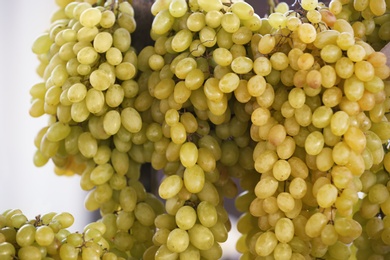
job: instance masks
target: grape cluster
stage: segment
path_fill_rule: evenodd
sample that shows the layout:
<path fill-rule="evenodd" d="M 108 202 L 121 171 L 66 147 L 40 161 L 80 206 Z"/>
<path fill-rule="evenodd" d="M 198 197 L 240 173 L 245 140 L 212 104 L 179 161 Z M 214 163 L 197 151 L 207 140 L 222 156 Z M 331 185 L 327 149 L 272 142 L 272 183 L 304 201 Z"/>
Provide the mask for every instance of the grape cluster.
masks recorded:
<path fill-rule="evenodd" d="M 69 228 L 73 225 L 74 219 L 72 215 L 66 212 L 58 213 L 52 212 L 36 216 L 35 219 L 28 219 L 20 209 L 13 209 L 3 212 L 0 216 L 0 259 L 40 260 L 43 259 L 47 260 L 60 259 L 67 260 L 78 259 L 79 255 L 84 259 L 104 259 L 108 260 L 117 259 L 128 259 L 107 251 L 108 241 L 102 236 L 106 231 L 106 226 L 101 222 L 92 222 L 86 225 L 82 233 L 69 231 Z"/>
<path fill-rule="evenodd" d="M 241 195 L 238 203 L 246 202 L 252 198 L 238 224 L 242 223 L 243 236 L 238 243 L 238 249 L 249 259 L 254 256 L 266 257 L 272 254 L 275 259 L 302 259 L 306 257 L 332 259 L 347 259 L 351 254 L 350 243 L 360 238 L 362 233 L 361 222 L 351 217 L 367 210 L 365 204 L 370 204 L 368 197 L 384 199 L 370 208 L 371 218 L 378 214 L 380 205 L 385 207 L 387 188 L 383 185 L 374 189 L 361 190 L 365 183 L 359 178 L 369 171 L 381 170 L 386 184 L 389 172 L 381 169 L 385 154 L 382 144 L 387 142 L 389 135 L 384 133 L 389 124 L 385 114 L 388 109 L 388 85 L 384 81 L 389 75 L 389 69 L 386 65 L 386 57 L 357 36 L 351 24 L 314 1 L 301 1 L 301 11 L 290 10 L 283 4 L 278 5 L 267 20 L 268 28 L 261 27 L 262 35 L 255 46 L 259 63 L 264 64 L 258 74 L 272 82 L 275 94 L 273 101 L 268 108 L 258 101 L 251 115 L 251 139 L 257 141 L 253 154 L 255 170 L 262 175 L 255 187 Z M 360 192 L 369 192 L 367 197 L 359 201 Z M 386 256 L 388 248 L 386 244 L 379 253 Z"/>
<path fill-rule="evenodd" d="M 390 3 L 388 0 L 369 1 L 363 0 L 350 1 L 348 0 L 332 0 L 329 4 L 329 10 L 338 18 L 348 21 L 351 25 L 354 32 L 355 36 L 370 44 L 377 51 L 381 50 L 390 39 L 390 20 L 388 12 L 388 7 Z"/>
<path fill-rule="evenodd" d="M 76 173 L 81 175 L 80 188 L 89 191 L 84 204 L 88 210 L 100 210 L 101 218 L 90 231 L 61 239 L 62 259 L 81 258 L 100 259 L 220 259 L 222 255 L 221 243 L 226 242 L 231 224 L 224 202 L 226 198 L 235 198 L 235 207 L 242 212 L 236 228 L 242 234 L 236 244 L 242 259 L 348 259 L 356 250 L 359 259 L 389 258 L 390 246 L 388 217 L 390 201 L 389 189 L 390 155 L 385 147 L 390 137 L 390 126 L 388 115 L 390 108 L 390 72 L 385 55 L 377 50 L 388 40 L 389 6 L 386 1 L 331 0 L 329 7 L 315 0 L 302 0 L 291 8 L 285 3 L 279 3 L 268 17 L 260 18 L 249 4 L 242 1 L 202 0 L 156 0 L 150 9 L 154 18 L 149 32 L 154 44 L 135 50 L 132 35 L 136 27 L 133 6 L 127 1 L 98 1 L 97 5 L 87 2 L 60 1 L 60 10 L 53 15 L 51 28 L 34 42 L 33 49 L 41 63 L 37 72 L 44 80 L 31 88 L 32 103 L 30 113 L 34 117 L 49 115 L 49 124 L 40 131 L 34 141 L 37 151 L 33 160 L 38 167 L 52 160 L 59 175 Z M 149 165 L 162 176 L 155 195 L 140 181 L 142 165 Z M 14 246 L 14 256 L 19 249 Z"/>

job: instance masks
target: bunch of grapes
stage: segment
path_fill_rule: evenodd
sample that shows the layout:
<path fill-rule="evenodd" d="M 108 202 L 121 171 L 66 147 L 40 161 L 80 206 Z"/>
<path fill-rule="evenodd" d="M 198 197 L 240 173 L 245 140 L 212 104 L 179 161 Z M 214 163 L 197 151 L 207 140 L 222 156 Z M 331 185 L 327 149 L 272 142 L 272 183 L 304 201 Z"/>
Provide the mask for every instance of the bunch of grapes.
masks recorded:
<path fill-rule="evenodd" d="M 331 0 L 328 6 L 315 0 L 302 0 L 291 6 L 280 2 L 266 18 L 260 18 L 249 4 L 243 1 L 211 0 L 157 0 L 149 7 L 154 19 L 149 29 L 153 44 L 137 50 L 132 36 L 136 28 L 135 11 L 130 1 L 65 1 L 58 1 L 61 9 L 53 15 L 51 28 L 34 42 L 33 49 L 41 62 L 37 72 L 44 80 L 31 88 L 31 117 L 49 115 L 49 124 L 38 133 L 34 143 L 37 149 L 33 162 L 39 167 L 51 160 L 58 175 L 81 174 L 80 187 L 89 192 L 85 201 L 86 209 L 100 211 L 101 218 L 87 226 L 82 234 L 66 231 L 72 222 L 53 214 L 30 221 L 18 210 L 8 211 L 0 216 L 0 244 L 6 260 L 18 255 L 20 259 L 173 259 L 220 259 L 223 255 L 221 244 L 227 240 L 231 224 L 224 202 L 226 198 L 235 199 L 236 209 L 242 212 L 236 227 L 241 234 L 236 246 L 243 259 L 386 259 L 390 257 L 390 177 L 390 154 L 387 147 L 390 136 L 389 112 L 390 108 L 390 72 L 385 55 L 379 51 L 389 40 L 390 16 L 389 3 L 384 0 Z M 141 166 L 150 166 L 159 184 L 155 192 L 142 181 Z M 44 228 L 47 239 L 35 235 Z"/>
<path fill-rule="evenodd" d="M 64 212 L 60 213 L 52 212 L 36 216 L 35 219 L 28 219 L 21 210 L 14 209 L 3 212 L 0 216 L 0 224 L 2 232 L 0 234 L 0 259 L 40 260 L 41 259 L 49 260 L 58 259 L 79 259 L 79 255 L 84 259 L 102 259 L 106 260 L 127 259 L 125 255 L 115 252 L 107 252 L 108 242 L 103 236 L 107 231 L 106 226 L 101 222 L 92 222 L 86 225 L 81 233 L 69 231 L 74 221 L 73 217 L 70 213 Z"/>

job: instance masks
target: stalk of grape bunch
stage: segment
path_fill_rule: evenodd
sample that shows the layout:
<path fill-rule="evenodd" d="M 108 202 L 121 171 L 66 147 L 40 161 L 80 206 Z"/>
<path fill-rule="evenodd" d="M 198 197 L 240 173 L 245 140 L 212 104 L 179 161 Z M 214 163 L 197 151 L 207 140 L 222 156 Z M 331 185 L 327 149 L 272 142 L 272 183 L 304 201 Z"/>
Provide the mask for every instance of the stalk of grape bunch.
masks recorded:
<path fill-rule="evenodd" d="M 389 191 L 390 154 L 389 150 L 390 70 L 387 56 L 379 50 L 388 42 L 389 0 L 333 0 L 326 4 L 313 0 L 300 0 L 291 5 L 284 3 L 272 4 L 270 14 L 263 18 L 256 14 L 253 6 L 243 1 L 217 0 L 157 0 L 149 4 L 150 16 L 139 16 L 146 10 L 136 1 L 65 1 L 56 1 L 61 8 L 53 15 L 51 27 L 35 41 L 32 48 L 41 63 L 37 70 L 43 81 L 30 88 L 32 99 L 30 113 L 32 117 L 49 116 L 49 124 L 43 127 L 34 141 L 37 151 L 34 157 L 35 166 L 42 166 L 52 159 L 57 175 L 81 174 L 80 187 L 89 192 L 84 202 L 87 210 L 99 210 L 100 218 L 86 227 L 82 234 L 66 231 L 72 221 L 68 214 L 50 214 L 29 221 L 20 210 L 7 211 L 0 215 L 0 251 L 5 259 L 119 259 L 219 259 L 223 257 L 222 244 L 227 240 L 232 223 L 224 201 L 235 198 L 234 206 L 241 212 L 236 228 L 241 234 L 235 245 L 241 259 L 384 259 L 390 258 Z M 146 187 L 145 178 L 157 180 L 156 192 Z M 139 37 L 146 33 L 150 35 L 149 41 Z M 146 177 L 145 168 L 153 174 Z"/>

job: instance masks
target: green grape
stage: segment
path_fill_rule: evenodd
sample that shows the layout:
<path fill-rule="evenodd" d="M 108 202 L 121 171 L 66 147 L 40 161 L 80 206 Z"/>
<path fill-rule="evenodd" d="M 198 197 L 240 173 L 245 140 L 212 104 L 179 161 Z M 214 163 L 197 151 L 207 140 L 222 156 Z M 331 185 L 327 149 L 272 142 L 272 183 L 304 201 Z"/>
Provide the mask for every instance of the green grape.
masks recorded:
<path fill-rule="evenodd" d="M 203 201 L 199 203 L 197 207 L 197 212 L 198 218 L 201 224 L 206 227 L 210 228 L 214 226 L 217 222 L 217 212 L 214 206 L 210 202 L 206 201 Z"/>
<path fill-rule="evenodd" d="M 10 217 L 11 222 L 11 226 L 13 226 L 15 228 L 19 228 L 26 223 L 28 219 L 27 218 L 24 214 L 20 213 L 19 214 L 15 214 Z"/>
<path fill-rule="evenodd" d="M 35 260 L 42 259 L 42 255 L 41 252 L 38 247 L 37 247 L 30 245 L 29 246 L 25 246 L 20 248 L 17 255 L 19 259 L 23 260 L 32 259 L 30 260 Z"/>
<path fill-rule="evenodd" d="M 41 246 L 49 246 L 54 240 L 54 232 L 50 227 L 46 226 L 41 226 L 37 228 L 35 234 L 35 241 Z"/>
<path fill-rule="evenodd" d="M 237 15 L 241 20 L 248 20 L 252 18 L 254 14 L 254 10 L 252 6 L 249 4 L 245 2 L 234 2 L 231 6 L 231 11 Z"/>
<path fill-rule="evenodd" d="M 159 193 L 160 197 L 164 199 L 168 199 L 173 197 L 177 195 L 182 188 L 183 186 L 183 181 L 180 177 L 176 175 L 172 175 L 165 178 L 162 182 L 159 187 Z"/>
<path fill-rule="evenodd" d="M 0 256 L 5 259 L 12 259 L 15 255 L 16 251 L 14 246 L 10 243 L 5 241 L 0 243 Z"/>
<path fill-rule="evenodd" d="M 189 233 L 188 235 L 187 231 L 177 228 L 170 232 L 168 236 L 166 246 L 167 244 L 167 248 L 173 252 L 179 253 L 183 252 L 188 248 L 190 240 Z"/>
<path fill-rule="evenodd" d="M 306 44 L 314 42 L 314 41 L 316 38 L 316 33 L 315 28 L 312 24 L 306 23 L 304 23 L 300 25 L 297 30 L 299 38 L 302 42 L 306 43 Z"/>
<path fill-rule="evenodd" d="M 327 217 L 323 214 L 319 212 L 315 213 L 308 219 L 306 224 L 305 227 L 305 231 L 308 236 L 313 238 L 316 237 L 320 236 L 322 231 L 326 225 L 328 221 Z"/>
<path fill-rule="evenodd" d="M 267 231 L 262 234 L 257 238 L 255 247 L 256 253 L 260 256 L 267 256 L 271 254 L 274 250 L 276 246 L 278 243 L 277 239 L 275 235 L 272 231 Z"/>
<path fill-rule="evenodd" d="M 286 213 L 288 213 L 295 209 L 295 202 L 294 198 L 290 194 L 286 192 L 281 192 L 283 193 L 279 193 L 277 197 L 277 203 L 280 210 Z"/>
<path fill-rule="evenodd" d="M 180 0 L 173 0 L 169 5 L 169 11 L 172 16 L 178 18 L 178 17 L 182 17 L 187 11 L 187 5 L 186 1 Z"/>
<path fill-rule="evenodd" d="M 269 54 L 274 48 L 276 44 L 276 41 L 274 36 L 270 34 L 265 34 L 260 40 L 258 44 L 258 51 L 263 54 Z"/>
<path fill-rule="evenodd" d="M 188 232 L 191 244 L 195 247 L 201 250 L 207 250 L 211 248 L 213 246 L 214 242 L 214 237 L 212 233 L 209 228 L 203 226 L 203 225 L 199 224 L 195 224 L 192 228 L 188 230 Z"/>
<path fill-rule="evenodd" d="M 275 259 L 295 259 L 293 258 L 292 257 L 293 254 L 291 246 L 288 244 L 282 243 L 278 243 L 280 244 L 277 244 L 274 250 L 274 251 L 273 255 Z"/>
<path fill-rule="evenodd" d="M 255 190 L 256 196 L 259 198 L 263 198 L 263 199 L 271 196 L 276 192 L 278 185 L 278 181 L 274 178 L 270 176 L 269 176 L 262 178 L 257 184 Z"/>
<path fill-rule="evenodd" d="M 20 229 L 19 228 L 16 234 L 16 241 L 19 246 L 24 247 L 31 246 L 33 243 L 35 239 L 35 236 L 36 230 L 34 226 L 30 224 L 25 224 L 27 225 L 23 225 Z"/>
<path fill-rule="evenodd" d="M 287 23 L 287 17 L 282 14 L 283 13 L 276 12 L 275 13 L 271 13 L 269 17 L 268 18 L 269 25 L 276 29 L 281 29 L 286 27 Z"/>
<path fill-rule="evenodd" d="M 284 243 L 288 243 L 293 238 L 294 234 L 294 227 L 293 223 L 290 219 L 286 218 L 281 218 L 276 222 L 275 229 L 275 235 L 279 242 Z"/>
<path fill-rule="evenodd" d="M 156 251 L 155 255 L 155 259 L 177 259 L 178 255 L 178 253 L 170 251 L 167 247 L 166 245 L 161 245 L 157 251 Z"/>
<path fill-rule="evenodd" d="M 209 12 L 214 10 L 218 11 L 222 9 L 223 5 L 221 1 L 219 0 L 205 1 L 207 0 L 198 0 L 198 4 L 200 8 L 204 10 L 205 12 Z"/>
<path fill-rule="evenodd" d="M 183 178 L 184 182 L 184 185 L 189 192 L 193 193 L 197 193 L 201 191 L 204 187 L 205 183 L 205 174 L 203 170 L 199 165 L 195 164 L 195 165 L 191 167 L 187 167 L 184 172 Z"/>

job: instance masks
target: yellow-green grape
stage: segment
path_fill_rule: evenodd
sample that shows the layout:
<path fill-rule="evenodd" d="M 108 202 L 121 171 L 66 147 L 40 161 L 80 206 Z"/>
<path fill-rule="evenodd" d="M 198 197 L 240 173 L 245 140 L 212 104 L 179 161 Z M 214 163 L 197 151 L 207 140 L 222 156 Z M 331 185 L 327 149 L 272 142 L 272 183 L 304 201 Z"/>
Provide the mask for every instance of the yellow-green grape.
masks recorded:
<path fill-rule="evenodd" d="M 307 235 L 308 236 L 312 238 L 320 236 L 322 231 L 327 224 L 328 222 L 328 218 L 322 213 L 318 212 L 316 213 L 315 213 L 311 216 L 308 219 L 305 226 L 305 232 Z"/>
<path fill-rule="evenodd" d="M 384 14 L 386 10 L 386 4 L 385 0 L 379 0 L 372 2 L 370 0 L 369 7 L 370 9 L 373 14 L 377 16 L 380 16 Z"/>
<path fill-rule="evenodd" d="M 249 4 L 245 2 L 235 2 L 231 5 L 230 10 L 234 13 L 242 20 L 247 20 L 252 18 L 254 14 L 254 10 L 252 6 Z"/>
<path fill-rule="evenodd" d="M 282 181 L 287 180 L 291 173 L 291 167 L 289 163 L 285 160 L 278 160 L 274 165 L 272 169 L 273 175 L 278 181 Z"/>
<path fill-rule="evenodd" d="M 219 194 L 214 184 L 207 180 L 204 182 L 204 186 L 202 190 L 197 194 L 198 198 L 202 201 L 207 201 L 211 203 L 215 206 L 218 205 L 218 204 L 220 200 Z"/>
<path fill-rule="evenodd" d="M 322 18 L 322 16 L 320 12 L 316 10 L 315 10 L 311 9 L 313 10 L 308 10 L 307 14 L 306 15 L 307 18 L 309 22 L 313 23 L 311 24 L 316 24 L 320 22 L 321 22 Z"/>
<path fill-rule="evenodd" d="M 297 30 L 299 38 L 302 42 L 306 43 L 306 44 L 314 42 L 315 38 L 316 40 L 316 35 L 317 35 L 315 27 L 311 24 L 307 23 L 304 23 L 300 25 Z"/>
<path fill-rule="evenodd" d="M 231 12 L 227 12 L 222 16 L 221 21 L 221 25 L 224 30 L 229 33 L 233 33 L 237 31 L 240 27 L 240 19 L 235 13 Z"/>
<path fill-rule="evenodd" d="M 34 260 L 41 259 L 42 256 L 40 251 L 39 248 L 31 245 L 27 246 L 26 246 L 19 249 L 17 255 L 19 259 L 23 260 L 27 260 L 29 259 Z"/>
<path fill-rule="evenodd" d="M 385 190 L 386 186 L 382 184 L 378 183 L 374 185 L 369 189 L 368 196 L 369 201 L 374 204 L 381 204 L 385 202 L 388 198 L 389 197 L 389 193 L 387 189 Z"/>
<path fill-rule="evenodd" d="M 259 57 L 255 59 L 253 63 L 253 69 L 254 71 L 257 75 L 266 76 L 270 74 L 272 70 L 272 65 L 269 59 L 265 57 Z"/>
<path fill-rule="evenodd" d="M 41 246 L 49 246 L 54 240 L 55 235 L 53 230 L 50 227 L 46 226 L 41 226 L 37 228 L 35 234 L 35 241 Z"/>
<path fill-rule="evenodd" d="M 136 133 L 140 131 L 142 127 L 142 120 L 140 115 L 138 112 L 138 111 L 131 107 L 126 107 L 128 108 L 123 109 L 121 113 L 121 120 L 122 124 L 125 128 L 127 130 L 131 133 Z"/>
<path fill-rule="evenodd" d="M 183 178 L 184 182 L 184 185 L 189 192 L 193 193 L 197 193 L 201 191 L 204 187 L 205 183 L 205 174 L 203 170 L 199 165 L 195 164 L 195 165 L 191 167 L 187 167 L 184 172 Z"/>
<path fill-rule="evenodd" d="M 289 186 L 289 191 L 291 195 L 294 199 L 302 199 L 306 194 L 308 187 L 307 189 L 307 184 L 305 180 L 304 179 L 299 177 L 294 177 Z"/>
<path fill-rule="evenodd" d="M 275 233 L 271 231 L 267 231 L 267 232 L 261 234 L 257 239 L 255 244 L 255 248 L 257 255 L 261 256 L 265 256 L 264 257 L 269 255 L 273 252 L 275 248 L 278 243 L 277 237 L 276 237 Z"/>
<path fill-rule="evenodd" d="M 319 206 L 324 207 L 322 208 L 327 208 L 333 205 L 336 201 L 338 195 L 338 191 L 336 187 L 334 185 L 330 184 L 325 184 L 318 190 L 317 195 L 317 199 Z"/>
<path fill-rule="evenodd" d="M 294 108 L 301 108 L 304 104 L 306 100 L 306 96 L 303 89 L 299 88 L 294 88 L 289 92 L 288 96 L 288 100 L 290 105 Z"/>
<path fill-rule="evenodd" d="M 257 184 L 255 188 L 255 193 L 258 198 L 263 199 L 264 199 L 271 196 L 275 193 L 277 189 L 279 184 L 277 180 L 273 177 L 269 176 L 265 177 L 262 177 L 261 179 Z"/>
<path fill-rule="evenodd" d="M 203 225 L 196 223 L 192 228 L 188 230 L 188 232 L 191 244 L 195 247 L 201 250 L 207 250 L 211 248 L 213 246 L 214 242 L 214 237 L 212 233 L 209 228 L 203 226 Z"/>
<path fill-rule="evenodd" d="M 250 58 L 242 56 L 241 56 L 234 58 L 231 64 L 231 68 L 233 71 L 234 72 L 238 74 L 244 74 L 248 73 L 252 70 L 253 66 L 253 62 Z"/>
<path fill-rule="evenodd" d="M 338 61 L 342 56 L 342 52 L 341 48 L 336 45 L 332 44 L 330 44 L 325 46 L 324 47 L 320 53 L 321 57 L 325 62 L 330 63 L 334 63 Z"/>
<path fill-rule="evenodd" d="M 194 143 L 190 142 L 185 142 L 180 148 L 180 161 L 183 165 L 185 167 L 193 167 L 196 163 L 198 159 L 198 149 Z"/>
<path fill-rule="evenodd" d="M 35 240 L 35 238 L 36 228 L 31 224 L 25 224 L 19 229 L 18 230 L 16 234 L 16 241 L 19 246 L 24 247 L 32 245 Z"/>
<path fill-rule="evenodd" d="M 168 78 L 162 80 L 156 85 L 154 90 L 153 93 L 154 97 L 161 100 L 164 99 L 168 98 L 170 96 L 174 89 L 175 83 L 173 79 Z"/>
<path fill-rule="evenodd" d="M 182 0 L 172 0 L 172 1 L 169 5 L 169 10 L 170 14 L 174 17 L 182 17 L 187 11 L 188 7 L 186 1 Z"/>
<path fill-rule="evenodd" d="M 211 10 L 205 14 L 205 21 L 206 25 L 212 28 L 216 28 L 221 25 L 221 21 L 223 14 L 221 11 L 217 10 Z"/>
<path fill-rule="evenodd" d="M 239 76 L 236 73 L 230 72 L 228 73 L 227 73 L 219 80 L 218 85 L 219 90 L 224 93 L 230 93 L 232 92 L 238 87 L 240 80 Z M 221 95 L 221 100 L 223 99 L 224 95 Z"/>
<path fill-rule="evenodd" d="M 329 246 L 335 244 L 338 240 L 339 235 L 338 234 L 335 229 L 334 225 L 331 224 L 327 224 L 323 229 L 321 233 L 321 240 L 324 244 Z"/>
<path fill-rule="evenodd" d="M 185 128 L 183 124 L 179 122 L 177 122 L 170 127 L 170 133 L 172 140 L 175 144 L 182 144 L 186 141 L 187 137 L 186 129 Z"/>
<path fill-rule="evenodd" d="M 32 47 L 32 52 L 37 55 L 47 53 L 50 49 L 51 46 L 53 42 L 48 33 L 43 33 L 34 40 Z"/>
<path fill-rule="evenodd" d="M 162 35 L 168 32 L 172 27 L 174 22 L 174 18 L 170 13 L 168 9 L 165 9 L 160 12 L 154 17 L 152 25 L 152 31 L 157 34 Z"/>
<path fill-rule="evenodd" d="M 332 155 L 334 162 L 339 165 L 345 165 L 348 163 L 349 159 L 350 152 L 351 150 L 349 146 L 344 142 L 338 142 L 333 148 Z"/>
<path fill-rule="evenodd" d="M 349 126 L 348 130 L 344 133 L 344 139 L 346 143 L 347 143 L 349 147 L 356 152 L 361 153 L 366 148 L 367 140 L 366 142 L 366 137 L 364 133 L 360 128 L 352 126 Z"/>
<path fill-rule="evenodd" d="M 103 184 L 109 180 L 112 176 L 114 174 L 114 170 L 111 164 L 107 163 L 106 164 L 102 164 L 93 169 L 90 176 L 91 180 L 95 185 L 99 185 Z"/>
<path fill-rule="evenodd" d="M 181 252 L 179 255 L 180 259 L 200 259 L 200 253 L 199 249 L 196 248 L 190 244 L 185 251 Z"/>
<path fill-rule="evenodd" d="M 291 241 L 294 236 L 294 225 L 292 221 L 288 218 L 281 218 L 276 222 L 275 229 L 275 235 L 279 242 L 283 243 L 287 243 Z"/>
<path fill-rule="evenodd" d="M 355 74 L 357 78 L 364 82 L 366 82 L 371 80 L 374 78 L 375 74 L 374 68 L 372 64 L 367 61 L 360 61 L 356 62 L 354 67 L 355 69 Z"/>
<path fill-rule="evenodd" d="M 147 203 L 145 202 L 141 202 L 137 204 L 134 210 L 134 213 L 136 218 L 141 224 L 145 226 L 149 226 L 153 225 L 156 214 L 152 207 Z"/>
<path fill-rule="evenodd" d="M 192 33 L 191 31 L 187 29 L 183 29 L 176 33 L 172 40 L 171 45 L 172 49 L 176 52 L 182 52 L 186 50 L 190 45 L 192 41 Z"/>
<path fill-rule="evenodd" d="M 258 97 L 262 95 L 265 91 L 266 89 L 267 83 L 264 77 L 260 75 L 255 75 L 248 80 L 247 87 L 248 92 L 251 96 Z"/>
<path fill-rule="evenodd" d="M 214 205 L 207 201 L 203 201 L 199 203 L 196 210 L 197 210 L 198 219 L 203 226 L 210 228 L 214 226 L 217 222 L 218 218 L 217 211 Z"/>
<path fill-rule="evenodd" d="M 292 211 L 294 209 L 295 205 L 295 201 L 291 194 L 287 192 L 282 192 L 278 194 L 277 199 L 277 204 L 281 211 L 288 213 Z"/>
<path fill-rule="evenodd" d="M 274 36 L 270 34 L 265 34 L 260 40 L 258 44 L 258 51 L 263 54 L 268 54 L 275 48 L 276 42 L 275 36 Z"/>
<path fill-rule="evenodd" d="M 176 228 L 169 233 L 167 240 L 167 248 L 173 252 L 180 253 L 186 250 L 189 245 L 190 239 L 189 235 L 186 231 L 179 228 Z"/>
<path fill-rule="evenodd" d="M 302 0 L 301 3 L 302 8 L 306 10 L 306 11 L 313 10 L 317 7 L 318 3 L 318 1 L 316 0 Z"/>
<path fill-rule="evenodd" d="M 324 146 L 324 137 L 322 133 L 318 131 L 313 131 L 315 132 L 311 132 L 307 137 L 305 141 L 305 150 L 308 154 L 313 155 L 318 155 L 322 150 Z"/>
<path fill-rule="evenodd" d="M 360 80 L 354 75 L 345 80 L 344 85 L 344 92 L 347 98 L 351 101 L 356 101 L 360 100 L 363 96 L 365 88 L 364 83 Z"/>
<path fill-rule="evenodd" d="M 206 47 L 212 47 L 216 44 L 217 40 L 217 34 L 215 30 L 212 28 L 207 26 L 203 28 L 202 28 L 200 32 L 199 33 L 199 38 L 203 46 L 204 45 Z"/>
<path fill-rule="evenodd" d="M 57 122 L 53 124 L 47 129 L 46 136 L 47 139 L 52 142 L 57 142 L 64 139 L 70 134 L 71 130 L 70 126 L 66 124 L 59 122 Z"/>
<path fill-rule="evenodd" d="M 272 65 L 272 68 L 276 70 L 280 70 L 280 71 L 284 70 L 288 67 L 289 63 L 288 56 L 282 52 L 274 52 L 270 58 L 270 61 Z"/>
<path fill-rule="evenodd" d="M 92 135 L 90 132 L 85 132 L 81 134 L 80 135 L 78 139 L 78 146 L 81 153 L 81 154 L 87 158 L 92 158 L 97 153 L 98 145 L 97 141 Z"/>
<path fill-rule="evenodd" d="M 197 32 L 201 30 L 206 24 L 205 18 L 205 14 L 201 12 L 193 12 L 195 13 L 191 13 L 187 19 L 186 24 L 188 29 L 194 32 Z"/>
<path fill-rule="evenodd" d="M 181 207 L 177 212 L 175 216 L 176 223 L 178 227 L 184 230 L 188 230 L 192 228 L 195 224 L 197 219 L 197 214 L 194 208 L 190 206 L 186 205 L 186 206 Z"/>
<path fill-rule="evenodd" d="M 290 245 L 286 243 L 278 243 L 275 248 L 273 254 L 273 255 L 276 260 L 287 259 L 296 259 L 294 258 L 293 257 L 293 253 L 292 249 Z"/>
<path fill-rule="evenodd" d="M 166 177 L 161 183 L 159 187 L 159 196 L 164 199 L 168 199 L 173 197 L 177 195 L 179 193 L 183 186 L 183 182 L 182 178 L 176 175 L 173 175 Z"/>
<path fill-rule="evenodd" d="M 302 22 L 298 17 L 292 16 L 288 16 L 286 22 L 286 27 L 291 31 L 296 31 L 302 23 Z"/>
<path fill-rule="evenodd" d="M 9 242 L 5 241 L 0 243 L 0 252 L 1 252 L 0 256 L 3 257 L 5 258 L 3 259 L 12 259 L 16 254 L 16 252 L 15 247 Z"/>
<path fill-rule="evenodd" d="M 218 11 L 222 9 L 223 7 L 222 1 L 220 0 L 213 0 L 209 1 L 205 0 L 198 0 L 198 4 L 200 8 L 201 9 L 202 9 L 206 12 L 214 11 Z"/>
<path fill-rule="evenodd" d="M 283 13 L 275 12 L 276 13 L 271 13 L 268 18 L 269 25 L 276 29 L 281 29 L 286 27 L 287 23 L 287 18 Z"/>
<path fill-rule="evenodd" d="M 330 125 L 332 133 L 337 136 L 340 136 L 346 133 L 348 129 L 350 124 L 350 120 L 349 116 L 346 112 L 342 111 L 336 111 L 338 112 L 334 113 L 331 119 Z"/>

